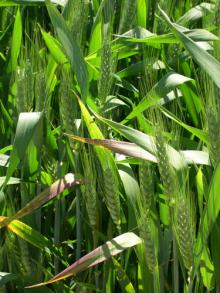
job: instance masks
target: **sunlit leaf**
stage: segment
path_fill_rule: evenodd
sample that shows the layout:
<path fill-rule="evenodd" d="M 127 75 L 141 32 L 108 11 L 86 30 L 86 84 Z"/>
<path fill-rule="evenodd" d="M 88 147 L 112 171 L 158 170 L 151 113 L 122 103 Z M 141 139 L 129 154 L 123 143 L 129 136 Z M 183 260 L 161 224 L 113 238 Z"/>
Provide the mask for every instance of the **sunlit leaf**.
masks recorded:
<path fill-rule="evenodd" d="M 56 275 L 51 279 L 47 282 L 27 287 L 31 288 L 43 286 L 63 279 L 77 274 L 82 271 L 92 267 L 122 252 L 126 249 L 130 248 L 139 244 L 143 242 L 138 236 L 131 232 L 128 232 L 116 237 L 95 249 L 91 252 L 81 258 L 73 264 L 60 273 Z"/>

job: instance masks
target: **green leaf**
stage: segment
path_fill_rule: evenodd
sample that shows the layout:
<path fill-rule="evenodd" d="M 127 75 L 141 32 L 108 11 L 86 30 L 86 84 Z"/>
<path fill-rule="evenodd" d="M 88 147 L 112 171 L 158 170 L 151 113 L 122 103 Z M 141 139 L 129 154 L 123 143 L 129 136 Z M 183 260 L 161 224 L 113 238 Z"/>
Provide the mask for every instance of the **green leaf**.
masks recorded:
<path fill-rule="evenodd" d="M 81 182 L 77 179 L 75 177 L 72 173 L 68 173 L 62 178 L 53 183 L 51 186 L 43 191 L 29 202 L 20 210 L 14 215 L 9 218 L 1 219 L 0 223 L 0 227 L 2 227 L 6 225 L 12 221 L 23 217 L 31 213 L 37 209 L 42 206 L 47 202 L 55 197 L 66 189 L 70 188 L 79 184 Z"/>
<path fill-rule="evenodd" d="M 12 37 L 11 50 L 11 71 L 13 71 L 15 70 L 17 65 L 17 61 L 19 54 L 21 46 L 22 36 L 22 21 L 20 12 L 20 8 L 18 8 L 15 20 Z"/>
<path fill-rule="evenodd" d="M 215 6 L 216 5 L 212 4 L 206 2 L 202 2 L 202 3 L 190 9 L 179 19 L 178 19 L 177 23 L 183 25 L 187 24 L 188 22 L 192 22 L 199 19 L 208 14 L 214 10 Z"/>
<path fill-rule="evenodd" d="M 177 39 L 179 39 L 183 45 L 197 63 L 211 78 L 214 81 L 218 88 L 220 88 L 220 62 L 217 60 L 211 55 L 203 49 L 190 38 L 182 32 L 182 30 L 180 26 L 176 24 L 171 22 L 169 18 L 164 11 L 159 8 L 160 11 L 163 17 L 167 23 L 173 31 Z"/>
<path fill-rule="evenodd" d="M 1 0 L 0 5 L 0 7 L 11 6 L 15 6 L 23 4 L 24 5 L 36 5 L 43 4 L 45 5 L 46 0 Z M 65 6 L 67 1 L 68 0 L 51 0 L 52 3 L 57 4 L 61 6 Z"/>
<path fill-rule="evenodd" d="M 104 139 L 104 137 L 102 133 L 97 125 L 91 116 L 89 112 L 86 107 L 80 99 L 78 99 L 83 118 L 86 124 L 88 130 L 91 137 L 92 138 Z M 97 146 L 95 148 L 97 155 L 104 170 L 110 166 L 116 170 L 116 169 L 113 157 L 110 151 L 106 150 L 101 147 Z"/>
<path fill-rule="evenodd" d="M 35 132 L 40 124 L 42 120 L 42 113 L 40 112 L 35 112 L 31 113 L 20 113 L 19 118 L 17 126 L 14 140 L 13 149 L 10 155 L 9 165 L 7 171 L 5 181 L 3 185 L 3 187 L 6 185 L 9 179 L 12 175 L 13 173 L 16 169 L 19 163 L 24 157 L 28 146 L 30 141 L 33 137 Z"/>
<path fill-rule="evenodd" d="M 116 271 L 117 278 L 121 287 L 122 291 L 122 292 L 129 293 L 135 293 L 135 290 L 131 282 L 126 273 L 118 261 L 114 258 L 112 258 L 113 263 Z"/>
<path fill-rule="evenodd" d="M 199 139 L 205 143 L 208 143 L 208 136 L 206 132 L 201 129 L 196 128 L 188 125 L 183 122 L 180 120 L 173 114 L 164 108 L 161 109 L 161 110 L 164 115 L 172 120 L 181 126 L 185 129 L 187 130 L 195 136 L 199 138 Z"/>
<path fill-rule="evenodd" d="M 0 287 L 1 287 L 8 283 L 8 282 L 13 280 L 17 278 L 18 277 L 17 275 L 5 272 L 0 272 Z"/>
<path fill-rule="evenodd" d="M 83 100 L 85 101 L 87 97 L 88 85 L 88 77 L 86 64 L 85 62 L 80 48 L 73 38 L 72 39 L 71 34 L 63 17 L 54 6 L 49 3 L 49 1 L 46 1 L 46 4 L 48 11 L 50 17 L 55 30 L 57 34 L 59 40 L 63 46 L 63 49 L 72 67 L 73 72 L 76 74 L 77 81 L 78 81 L 82 96 Z"/>
<path fill-rule="evenodd" d="M 156 151 L 155 140 L 153 136 L 151 136 L 144 134 L 144 133 L 132 128 L 125 126 L 121 124 L 102 117 L 96 114 L 97 118 L 99 119 L 108 125 L 116 131 L 132 142 L 139 146 L 143 149 L 155 156 L 156 155 Z M 171 146 L 167 145 L 167 152 L 170 163 L 175 169 L 180 171 L 184 169 L 186 166 L 186 162 L 181 154 L 173 148 Z"/>
<path fill-rule="evenodd" d="M 10 177 L 10 178 L 7 183 L 7 185 L 20 184 L 21 180 L 20 178 Z M 3 177 L 0 177 L 0 186 L 2 186 L 2 185 L 5 181 L 6 177 L 5 176 L 1 176 Z"/>
<path fill-rule="evenodd" d="M 210 254 L 207 247 L 205 247 L 203 251 L 203 253 L 201 259 L 200 271 L 202 278 L 203 283 L 206 288 L 210 291 L 210 290 L 214 289 L 214 267 L 212 262 L 211 261 Z"/>
<path fill-rule="evenodd" d="M 162 44 L 173 44 L 178 43 L 182 40 L 180 40 L 174 36 L 176 35 L 172 33 L 160 35 L 154 34 L 143 28 L 141 28 L 137 27 L 120 36 L 116 35 L 117 36 L 123 40 L 124 39 L 127 41 L 134 43 L 145 43 L 148 45 L 155 46 L 153 47 L 158 47 Z M 195 42 L 200 41 L 213 41 L 218 40 L 218 37 L 210 32 L 204 29 L 195 29 L 191 30 L 187 28 L 179 26 L 179 30 L 185 34 Z"/>
<path fill-rule="evenodd" d="M 57 40 L 48 33 L 44 31 L 41 28 L 41 31 L 42 35 L 47 47 L 55 61 L 59 64 L 63 64 L 67 63 L 67 59 L 61 48 L 61 46 Z"/>
<path fill-rule="evenodd" d="M 128 156 L 157 163 L 157 158 L 151 153 L 140 147 L 134 143 L 127 142 L 123 141 L 118 141 L 110 139 L 93 139 L 81 137 L 75 135 L 65 134 L 66 135 L 71 139 L 73 139 L 81 142 L 99 146 L 101 146 L 110 150 L 117 153 Z M 180 152 L 184 158 L 188 165 L 189 164 L 193 164 L 210 165 L 209 156 L 207 152 L 202 151 L 188 150 L 183 150 L 185 151 L 180 151 Z"/>
<path fill-rule="evenodd" d="M 22 222 L 17 220 L 14 220 L 7 225 L 7 229 L 14 233 L 18 236 L 31 244 L 36 247 L 43 250 L 44 249 L 46 248 L 57 255 L 59 255 L 59 253 L 58 249 L 54 246 L 52 244 L 47 238 L 37 231 L 33 229 L 33 228 Z"/>
<path fill-rule="evenodd" d="M 202 253 L 214 224 L 215 224 L 219 214 L 220 210 L 219 192 L 220 170 L 220 163 L 218 163 L 211 181 L 208 196 L 207 203 L 204 210 L 203 217 L 200 224 L 195 250 L 196 259 L 195 260 L 195 272 L 201 260 Z"/>
<path fill-rule="evenodd" d="M 7 167 L 8 167 L 8 163 L 10 158 L 9 156 L 4 154 L 0 154 L 0 166 Z"/>
<path fill-rule="evenodd" d="M 141 113 L 151 107 L 157 105 L 160 100 L 160 98 L 165 98 L 166 95 L 175 88 L 186 82 L 193 80 L 185 76 L 178 74 L 174 72 L 170 72 L 164 76 L 151 90 L 147 95 L 133 110 L 121 123 L 125 123 L 131 119 L 138 116 Z"/>
<path fill-rule="evenodd" d="M 98 247 L 91 252 L 81 258 L 74 263 L 63 271 L 56 275 L 51 279 L 47 282 L 27 287 L 27 288 L 31 288 L 43 286 L 66 278 L 76 274 L 82 271 L 92 267 L 120 253 L 126 249 L 130 248 L 139 244 L 143 241 L 135 234 L 131 232 L 127 232 L 118 236 L 107 242 L 103 245 Z"/>

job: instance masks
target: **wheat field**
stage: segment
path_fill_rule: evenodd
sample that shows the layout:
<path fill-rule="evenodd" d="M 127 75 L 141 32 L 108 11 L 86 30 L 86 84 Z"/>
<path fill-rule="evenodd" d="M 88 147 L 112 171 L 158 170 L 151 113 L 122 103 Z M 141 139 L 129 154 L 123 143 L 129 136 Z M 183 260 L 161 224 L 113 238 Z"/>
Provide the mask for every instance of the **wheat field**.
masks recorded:
<path fill-rule="evenodd" d="M 45 0 L 0 0 L 0 236 L 0 292 L 38 292 L 163 293 L 191 293 L 220 292 L 220 46 L 220 0 L 214 0 Z"/>

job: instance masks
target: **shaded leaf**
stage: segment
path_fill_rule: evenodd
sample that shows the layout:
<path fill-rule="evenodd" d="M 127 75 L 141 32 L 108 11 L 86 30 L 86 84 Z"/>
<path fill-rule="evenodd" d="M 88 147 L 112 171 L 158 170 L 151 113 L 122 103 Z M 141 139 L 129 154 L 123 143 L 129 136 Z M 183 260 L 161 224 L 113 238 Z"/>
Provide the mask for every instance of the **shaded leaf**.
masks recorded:
<path fill-rule="evenodd" d="M 5 272 L 0 272 L 0 287 L 4 286 L 5 284 L 12 280 L 16 279 L 17 277 L 17 275 Z"/>

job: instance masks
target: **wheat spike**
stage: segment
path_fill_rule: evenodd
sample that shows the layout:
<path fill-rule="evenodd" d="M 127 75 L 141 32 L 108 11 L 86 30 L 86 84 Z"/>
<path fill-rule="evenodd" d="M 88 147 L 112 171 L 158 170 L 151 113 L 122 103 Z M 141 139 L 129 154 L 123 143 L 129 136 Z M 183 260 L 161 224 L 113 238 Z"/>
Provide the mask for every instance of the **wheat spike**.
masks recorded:
<path fill-rule="evenodd" d="M 146 211 L 142 210 L 142 214 L 139 220 L 138 221 L 138 225 L 140 236 L 144 241 L 145 253 L 145 255 L 148 267 L 151 273 L 154 273 L 156 269 L 157 265 L 157 259 L 155 251 L 155 247 L 153 239 L 151 232 L 150 225 L 150 217 L 148 211 L 146 214 Z"/>
<path fill-rule="evenodd" d="M 106 205 L 110 213 L 112 219 L 115 224 L 119 227 L 121 223 L 120 210 L 120 201 L 119 196 L 118 183 L 116 178 L 111 169 L 112 168 L 106 168 L 104 171 L 104 188 Z"/>
<path fill-rule="evenodd" d="M 82 159 L 81 157 L 85 176 L 85 185 L 80 187 L 86 204 L 86 209 L 88 214 L 90 225 L 94 228 L 96 227 L 97 209 L 97 202 L 96 181 L 96 173 L 90 160 L 87 152 L 86 151 L 85 147 L 82 147 L 82 153 L 81 151 Z"/>
<path fill-rule="evenodd" d="M 156 150 L 158 161 L 158 165 L 160 174 L 165 190 L 169 197 L 169 200 L 171 203 L 175 196 L 177 188 L 177 185 L 175 173 L 172 167 L 169 162 L 169 160 L 167 154 L 167 149 L 163 138 L 161 133 L 157 131 L 156 138 Z"/>
<path fill-rule="evenodd" d="M 122 34 L 128 30 L 130 30 L 129 29 L 133 23 L 135 18 L 136 12 L 137 1 L 135 0 L 126 0 L 123 2 L 122 9 L 122 13 L 119 28 L 119 34 Z"/>
<path fill-rule="evenodd" d="M 141 194 L 142 198 L 142 204 L 144 205 L 145 209 L 150 209 L 152 203 L 154 191 L 154 187 L 153 176 L 151 168 L 149 163 L 148 162 L 144 162 L 140 165 L 139 169 L 139 173 L 140 189 Z"/>
<path fill-rule="evenodd" d="M 193 253 L 194 249 L 193 240 L 193 226 L 191 220 L 191 216 L 189 211 L 189 207 L 185 198 L 182 195 L 182 197 L 178 199 L 176 205 L 177 205 L 176 210 L 176 228 L 176 233 L 178 245 L 182 256 L 185 267 L 189 270 L 193 265 Z"/>
<path fill-rule="evenodd" d="M 101 103 L 103 105 L 109 93 L 111 85 L 111 81 L 112 65 L 111 46 L 109 42 L 106 40 L 105 39 L 104 44 L 101 53 L 101 60 L 100 73 L 100 77 L 98 85 L 98 92 Z"/>
<path fill-rule="evenodd" d="M 214 166 L 218 161 L 220 157 L 220 122 L 217 113 L 216 109 L 215 109 L 212 107 L 208 107 L 207 112 L 208 131 L 209 135 L 210 145 L 211 160 L 213 164 Z"/>

